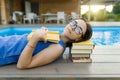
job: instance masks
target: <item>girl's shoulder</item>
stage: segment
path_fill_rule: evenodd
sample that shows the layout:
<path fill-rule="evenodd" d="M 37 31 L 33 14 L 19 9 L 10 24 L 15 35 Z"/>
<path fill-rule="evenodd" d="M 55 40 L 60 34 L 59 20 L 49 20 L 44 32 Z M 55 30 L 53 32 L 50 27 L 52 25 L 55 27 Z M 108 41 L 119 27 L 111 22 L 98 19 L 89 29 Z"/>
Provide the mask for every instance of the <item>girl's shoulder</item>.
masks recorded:
<path fill-rule="evenodd" d="M 61 46 L 65 51 L 66 47 L 63 41 L 62 40 L 58 40 L 60 41 L 56 44 L 49 45 L 52 46 L 58 47 Z"/>

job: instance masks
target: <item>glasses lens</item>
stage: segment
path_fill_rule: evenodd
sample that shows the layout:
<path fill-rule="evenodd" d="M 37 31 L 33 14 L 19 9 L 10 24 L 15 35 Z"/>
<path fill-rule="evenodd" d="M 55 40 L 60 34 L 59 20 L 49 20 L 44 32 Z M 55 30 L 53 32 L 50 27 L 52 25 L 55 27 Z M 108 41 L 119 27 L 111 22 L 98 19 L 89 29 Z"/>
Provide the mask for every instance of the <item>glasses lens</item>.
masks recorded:
<path fill-rule="evenodd" d="M 81 29 L 78 25 L 75 29 L 75 32 L 78 34 L 82 34 L 82 27 Z"/>
<path fill-rule="evenodd" d="M 74 29 L 75 27 L 76 29 L 77 23 L 76 21 L 71 21 L 70 23 Z"/>
<path fill-rule="evenodd" d="M 77 21 L 74 20 L 70 22 L 70 26 L 71 24 L 72 26 L 75 30 L 76 33 L 78 34 L 82 34 L 82 32 L 83 32 L 81 27 L 78 25 L 77 26 Z"/>

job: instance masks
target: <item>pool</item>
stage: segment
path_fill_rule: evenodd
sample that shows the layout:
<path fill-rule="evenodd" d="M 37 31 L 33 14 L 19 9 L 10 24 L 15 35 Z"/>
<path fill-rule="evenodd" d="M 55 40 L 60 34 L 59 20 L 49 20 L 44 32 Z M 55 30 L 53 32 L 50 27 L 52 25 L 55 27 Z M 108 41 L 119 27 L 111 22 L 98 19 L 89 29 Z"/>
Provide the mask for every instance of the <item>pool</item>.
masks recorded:
<path fill-rule="evenodd" d="M 98 26 L 97 27 L 93 26 L 93 34 L 91 39 L 94 43 L 96 45 L 100 45 L 104 46 L 109 45 L 120 45 L 120 28 L 118 25 L 117 27 L 113 26 L 108 27 Z M 35 30 L 40 28 L 36 26 L 32 26 L 34 27 L 16 27 L 2 28 L 0 30 L 0 36 L 3 36 L 16 35 L 28 34 L 32 31 L 30 30 Z M 53 31 L 57 31 L 55 30 L 59 31 L 60 35 L 63 31 L 63 28 L 65 27 L 58 27 L 57 25 L 57 28 L 55 27 L 48 26 L 48 29 Z"/>
<path fill-rule="evenodd" d="M 103 27 L 100 26 L 98 27 L 93 27 L 93 33 L 92 38 L 91 38 L 96 45 L 120 45 L 120 26 L 116 27 L 115 26 L 105 27 L 101 26 Z"/>

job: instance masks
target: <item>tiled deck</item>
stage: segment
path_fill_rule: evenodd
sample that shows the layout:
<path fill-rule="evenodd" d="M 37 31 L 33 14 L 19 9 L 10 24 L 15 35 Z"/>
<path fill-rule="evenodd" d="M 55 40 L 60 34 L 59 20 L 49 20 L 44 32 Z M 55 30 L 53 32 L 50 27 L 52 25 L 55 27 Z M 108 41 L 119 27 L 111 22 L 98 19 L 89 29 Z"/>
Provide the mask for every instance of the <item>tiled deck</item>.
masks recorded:
<path fill-rule="evenodd" d="M 51 64 L 44 66 L 32 69 L 24 70 L 20 70 L 16 69 L 16 65 L 15 64 L 2 67 L 0 67 L 0 78 L 31 78 L 111 78 L 116 78 L 114 77 L 120 78 L 120 46 L 110 46 L 106 47 L 96 46 L 91 57 L 93 60 L 93 62 L 91 63 L 72 63 L 68 60 L 63 60 L 61 59 Z"/>

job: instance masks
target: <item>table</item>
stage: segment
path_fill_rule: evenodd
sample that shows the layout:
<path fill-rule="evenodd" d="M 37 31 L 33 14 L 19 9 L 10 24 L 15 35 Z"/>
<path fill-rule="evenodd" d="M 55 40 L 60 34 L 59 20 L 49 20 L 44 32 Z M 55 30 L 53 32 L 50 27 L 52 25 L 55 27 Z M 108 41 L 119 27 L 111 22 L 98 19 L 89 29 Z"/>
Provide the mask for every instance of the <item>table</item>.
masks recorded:
<path fill-rule="evenodd" d="M 43 19 L 43 23 L 47 23 L 47 21 L 56 20 L 57 20 L 57 14 L 51 13 L 47 13 L 45 14 L 41 14 L 41 15 Z"/>

